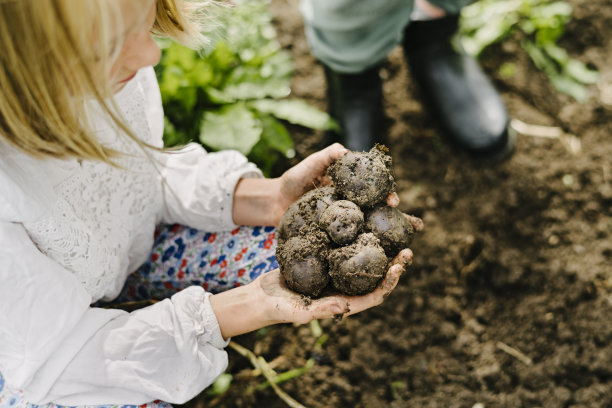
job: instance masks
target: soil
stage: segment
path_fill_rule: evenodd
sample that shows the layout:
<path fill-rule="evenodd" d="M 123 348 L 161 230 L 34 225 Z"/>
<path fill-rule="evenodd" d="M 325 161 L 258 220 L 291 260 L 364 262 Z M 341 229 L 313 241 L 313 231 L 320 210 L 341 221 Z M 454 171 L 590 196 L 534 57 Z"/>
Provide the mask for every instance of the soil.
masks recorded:
<path fill-rule="evenodd" d="M 399 48 L 392 52 L 383 68 L 387 129 L 383 129 L 393 160 L 402 210 L 423 218 L 426 229 L 413 240 L 414 263 L 402 277 L 399 285 L 381 306 L 344 320 L 319 322 L 328 340 L 319 348 L 310 326 L 278 325 L 232 339 L 272 362 L 278 372 L 304 366 L 310 357 L 316 362 L 308 372 L 279 386 L 306 407 L 600 407 L 612 407 L 612 117 L 612 11 L 607 0 L 570 0 L 575 13 L 560 44 L 573 56 L 598 69 L 602 75 L 588 102 L 581 104 L 554 90 L 543 73 L 534 67 L 515 38 L 487 50 L 480 61 L 500 91 L 512 117 L 531 124 L 560 127 L 566 133 L 576 135 L 581 148 L 564 140 L 518 134 L 516 153 L 506 162 L 496 165 L 475 162 L 448 145 L 423 106 Z M 298 12 L 298 0 L 272 0 L 281 43 L 294 54 L 296 65 L 293 94 L 325 109 L 325 89 L 322 67 L 310 56 Z M 230 350 L 229 372 L 235 377 L 229 391 L 216 401 L 200 397 L 191 403 L 201 406 L 236 407 L 287 407 L 271 388 L 254 391 L 249 388 L 263 381 L 253 376 L 249 360 Z M 299 159 L 315 151 L 322 134 L 292 127 Z M 517 73 L 511 78 L 502 77 L 497 69 L 505 62 L 516 63 Z"/>

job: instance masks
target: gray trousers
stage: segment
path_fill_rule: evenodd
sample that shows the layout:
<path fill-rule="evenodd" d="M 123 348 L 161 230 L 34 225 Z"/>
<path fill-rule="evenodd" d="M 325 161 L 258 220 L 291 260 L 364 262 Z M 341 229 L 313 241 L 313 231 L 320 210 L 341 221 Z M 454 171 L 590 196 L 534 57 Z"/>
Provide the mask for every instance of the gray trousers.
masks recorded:
<path fill-rule="evenodd" d="M 401 42 L 404 29 L 409 23 L 414 6 L 414 0 L 301 0 L 300 7 L 305 26 L 305 32 L 313 55 L 326 65 L 336 71 L 346 73 L 356 73 L 374 65 L 384 59 L 393 48 Z M 443 9 L 448 13 L 455 14 L 471 0 L 429 0 L 429 3 Z"/>

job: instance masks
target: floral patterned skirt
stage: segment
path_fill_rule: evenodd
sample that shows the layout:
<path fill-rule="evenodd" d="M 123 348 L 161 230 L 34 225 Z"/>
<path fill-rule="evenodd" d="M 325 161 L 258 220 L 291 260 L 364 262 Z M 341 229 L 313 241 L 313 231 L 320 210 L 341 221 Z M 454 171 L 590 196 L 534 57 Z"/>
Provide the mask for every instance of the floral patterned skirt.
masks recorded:
<path fill-rule="evenodd" d="M 230 231 L 218 233 L 204 232 L 178 225 L 169 225 L 158 229 L 153 249 L 149 260 L 135 273 L 130 275 L 121 294 L 114 302 L 155 299 L 164 299 L 189 286 L 197 285 L 212 293 L 218 293 L 250 282 L 263 273 L 278 268 L 275 255 L 277 233 L 275 227 L 241 227 Z"/>
<path fill-rule="evenodd" d="M 164 225 L 157 228 L 154 246 L 148 261 L 129 276 L 120 295 L 110 303 L 99 302 L 95 306 L 137 301 L 164 299 L 189 286 L 195 285 L 202 286 L 205 290 L 216 293 L 249 283 L 261 274 L 277 268 L 275 253 L 277 233 L 275 227 L 240 227 L 231 231 L 214 233 L 201 231 L 179 225 Z M 0 372 L 0 408 L 58 408 L 63 407 L 55 404 L 38 405 L 29 403 L 23 399 L 21 391 L 6 389 L 4 379 Z M 171 404 L 161 401 L 155 401 L 138 406 L 142 408 L 172 408 Z M 138 408 L 134 405 L 98 405 L 90 407 L 103 408 Z"/>

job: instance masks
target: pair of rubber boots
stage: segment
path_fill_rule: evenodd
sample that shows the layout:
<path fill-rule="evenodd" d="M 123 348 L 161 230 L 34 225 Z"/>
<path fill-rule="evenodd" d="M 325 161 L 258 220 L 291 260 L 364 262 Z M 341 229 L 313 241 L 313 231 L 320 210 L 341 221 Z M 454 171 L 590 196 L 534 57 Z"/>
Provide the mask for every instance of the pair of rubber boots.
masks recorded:
<path fill-rule="evenodd" d="M 425 103 L 445 134 L 452 143 L 476 158 L 498 161 L 510 156 L 514 147 L 514 138 L 509 130 L 509 117 L 500 96 L 474 58 L 452 46 L 452 38 L 458 27 L 458 16 L 448 16 L 440 19 L 412 22 L 405 30 L 403 44 L 404 52 L 413 78 L 419 87 Z M 359 151 L 368 150 L 376 143 L 382 142 L 383 110 L 382 82 L 379 72 L 379 65 L 357 74 L 342 74 L 325 67 L 329 113 L 339 122 L 342 130 L 342 134 L 326 133 L 326 142 L 340 141 L 346 148 Z"/>

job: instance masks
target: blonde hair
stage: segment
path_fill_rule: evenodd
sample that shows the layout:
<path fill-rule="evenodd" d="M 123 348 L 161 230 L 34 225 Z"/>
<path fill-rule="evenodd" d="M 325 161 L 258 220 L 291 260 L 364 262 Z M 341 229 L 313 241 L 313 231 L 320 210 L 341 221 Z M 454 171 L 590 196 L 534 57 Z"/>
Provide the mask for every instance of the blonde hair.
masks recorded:
<path fill-rule="evenodd" d="M 100 160 L 111 163 L 117 152 L 102 145 L 88 127 L 86 101 L 93 98 L 122 130 L 132 139 L 138 140 L 109 103 L 112 87 L 107 78 L 113 56 L 117 51 L 116 28 L 121 22 L 117 3 L 103 0 L 74 1 L 70 0 L 0 0 L 0 139 L 36 157 L 73 158 Z M 204 42 L 200 34 L 200 10 L 203 2 L 179 0 L 157 0 L 156 20 L 152 30 L 155 35 L 170 37 L 187 45 L 198 46 Z"/>

